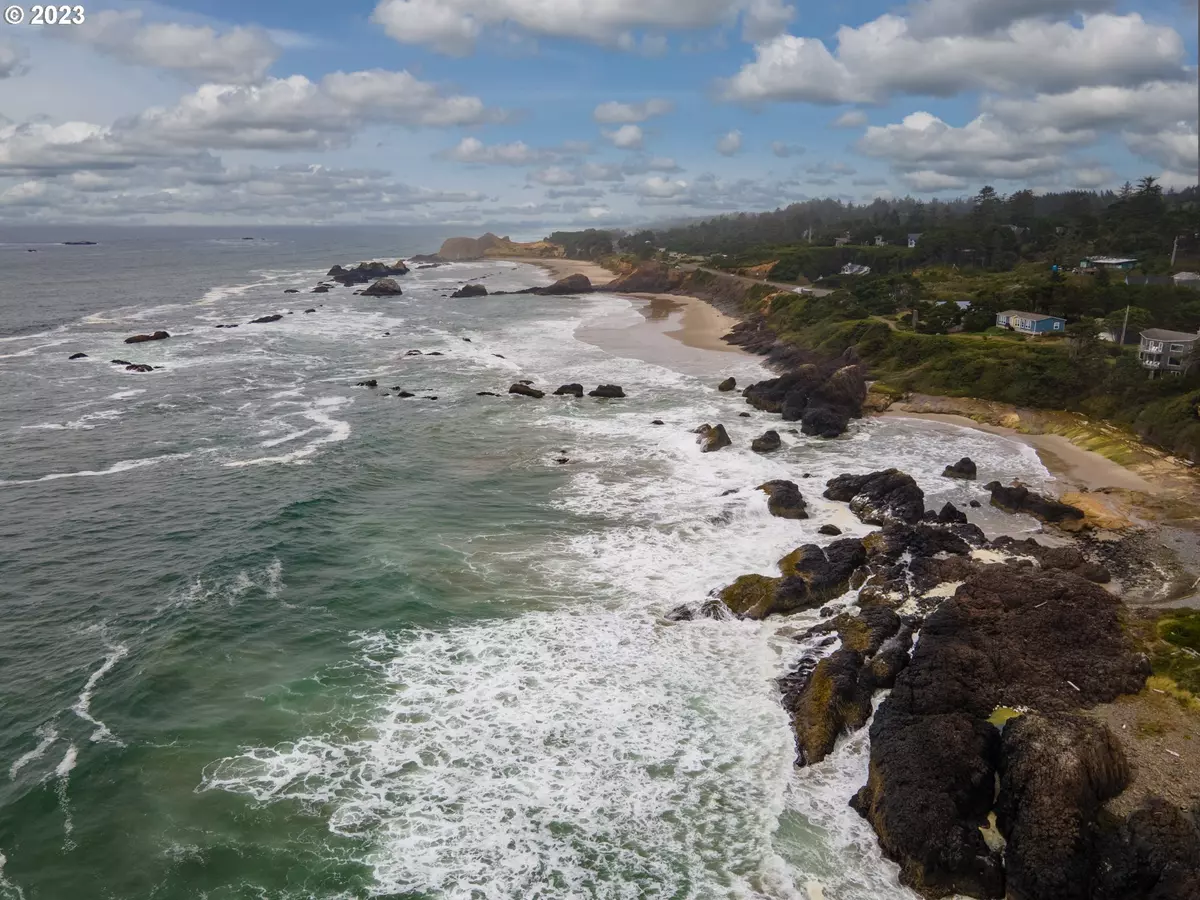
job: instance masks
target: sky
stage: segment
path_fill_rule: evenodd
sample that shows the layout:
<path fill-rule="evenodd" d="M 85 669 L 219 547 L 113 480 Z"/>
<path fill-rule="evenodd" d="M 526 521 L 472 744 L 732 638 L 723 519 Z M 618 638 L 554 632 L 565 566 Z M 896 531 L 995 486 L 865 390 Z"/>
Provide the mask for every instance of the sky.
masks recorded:
<path fill-rule="evenodd" d="M 510 225 L 514 235 L 536 236 L 554 228 L 633 226 L 729 212 L 771 209 L 818 196 L 860 202 L 908 195 L 943 199 L 974 194 L 986 183 L 1006 192 L 1114 188 L 1148 174 L 1179 188 L 1198 181 L 1197 0 L 634 0 L 174 0 L 172 4 L 92 1 L 72 10 L 71 24 L 31 25 L 31 4 L 22 0 L 24 23 L 0 25 L 0 223 L 297 224 Z"/>

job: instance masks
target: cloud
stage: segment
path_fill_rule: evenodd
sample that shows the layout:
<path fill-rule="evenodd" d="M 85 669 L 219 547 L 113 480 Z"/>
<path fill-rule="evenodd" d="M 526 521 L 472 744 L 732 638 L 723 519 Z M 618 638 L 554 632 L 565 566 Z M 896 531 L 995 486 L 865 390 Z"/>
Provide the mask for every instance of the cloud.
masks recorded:
<path fill-rule="evenodd" d="M 622 171 L 627 175 L 638 175 L 653 172 L 659 172 L 672 173 L 677 172 L 681 169 L 676 160 L 670 157 L 657 157 L 635 156 L 622 165 Z"/>
<path fill-rule="evenodd" d="M 640 126 L 633 124 L 627 124 L 611 131 L 603 131 L 604 136 L 615 146 L 622 149 L 640 149 L 644 143 L 644 134 Z"/>
<path fill-rule="evenodd" d="M 782 158 L 787 158 L 804 154 L 806 150 L 803 146 L 789 143 L 782 141 L 773 141 L 770 146 L 773 154 L 777 157 Z"/>
<path fill-rule="evenodd" d="M 664 48 L 663 32 L 704 30 L 728 25 L 741 18 L 747 39 L 760 40 L 778 34 L 794 14 L 792 8 L 780 0 L 554 0 L 380 0 L 371 18 L 399 43 L 429 46 L 443 53 L 462 56 L 472 52 L 486 32 L 508 26 L 534 36 L 573 39 L 636 52 L 656 52 Z"/>
<path fill-rule="evenodd" d="M 569 150 L 541 149 L 533 148 L 521 141 L 506 144 L 486 145 L 476 137 L 464 137 L 457 146 L 436 154 L 440 158 L 463 163 L 479 165 L 497 165 L 518 166 L 541 165 L 560 160 L 565 156 L 572 155 Z"/>
<path fill-rule="evenodd" d="M 858 28 L 842 27 L 837 33 L 837 49 L 833 54 L 819 39 L 783 35 L 755 47 L 756 58 L 719 86 L 722 98 L 737 102 L 792 101 L 822 104 L 881 103 L 897 95 L 952 96 L 968 90 L 1059 92 L 1085 86 L 1112 85 L 1130 86 L 1153 80 L 1180 80 L 1188 75 L 1182 66 L 1186 51 L 1180 34 L 1168 27 L 1150 24 L 1137 14 L 1121 16 L 1102 14 L 1083 18 L 1082 24 L 1020 20 L 997 32 L 980 35 L 959 35 L 919 38 L 910 33 L 906 19 L 887 14 Z"/>
<path fill-rule="evenodd" d="M 1195 123 L 1180 122 L 1173 126 L 1154 133 L 1127 132 L 1123 135 L 1131 150 L 1171 171 L 1178 173 L 1190 173 L 1191 183 L 1196 184 L 1196 172 L 1200 167 L 1200 141 Z"/>
<path fill-rule="evenodd" d="M 706 172 L 692 180 L 651 177 L 627 189 L 634 193 L 642 205 L 655 206 L 693 207 L 698 210 L 721 211 L 772 208 L 788 203 L 806 199 L 799 182 L 786 180 L 760 180 L 748 178 L 723 179 Z"/>
<path fill-rule="evenodd" d="M 585 184 L 585 179 L 580 171 L 559 166 L 552 166 L 530 173 L 528 177 L 529 181 L 552 187 L 579 186 Z"/>
<path fill-rule="evenodd" d="M 868 118 L 866 113 L 860 110 L 848 110 L 842 114 L 832 122 L 830 127 L 844 129 L 858 129 L 868 124 Z"/>
<path fill-rule="evenodd" d="M 688 190 L 688 182 L 681 179 L 670 179 L 659 176 L 650 176 L 637 185 L 637 192 L 644 197 L 659 199 L 668 199 L 680 196 Z"/>
<path fill-rule="evenodd" d="M 593 115 L 595 121 L 602 124 L 615 124 L 642 123 L 654 117 L 670 113 L 674 105 L 667 99 L 652 98 L 639 103 L 622 103 L 614 101 L 602 103 L 595 108 Z"/>
<path fill-rule="evenodd" d="M 281 53 L 281 48 L 265 30 L 249 27 L 236 27 L 220 32 L 211 27 L 144 21 L 141 10 L 103 10 L 88 14 L 83 24 L 45 29 L 51 36 L 87 45 L 102 53 L 128 63 L 175 71 L 196 79 L 238 84 L 260 81 Z"/>
<path fill-rule="evenodd" d="M 716 144 L 716 151 L 723 156 L 734 156 L 741 150 L 743 138 L 742 133 L 738 130 L 732 130 L 719 138 Z"/>
<path fill-rule="evenodd" d="M 1200 101 L 1197 83 L 1193 81 L 1153 82 L 1135 87 L 1102 86 L 1078 88 L 1072 91 L 1056 94 L 1040 94 L 1030 98 L 984 98 L 983 109 L 1015 128 L 1033 129 L 1051 127 L 1066 131 L 1145 128 L 1157 129 L 1179 121 L 1195 119 Z"/>
<path fill-rule="evenodd" d="M 1089 141 L 1093 135 L 1085 132 L 1066 132 L 1050 127 L 1031 130 L 1015 130 L 992 116 L 982 115 L 961 128 L 954 127 L 926 112 L 915 112 L 898 124 L 869 127 L 857 145 L 858 150 L 868 156 L 888 160 L 894 169 L 905 173 L 906 180 L 917 190 L 917 184 L 940 184 L 944 187 L 959 186 L 963 178 L 978 179 L 1028 179 L 1057 172 L 1063 167 L 1063 152 Z"/>
<path fill-rule="evenodd" d="M 27 70 L 28 51 L 22 46 L 13 42 L 5 40 L 0 40 L 0 79 L 18 76 L 24 74 Z"/>
<path fill-rule="evenodd" d="M 851 166 L 841 161 L 830 163 L 826 161 L 820 161 L 806 167 L 805 171 L 810 174 L 854 175 L 858 171 Z"/>
<path fill-rule="evenodd" d="M 949 190 L 962 190 L 967 188 L 968 182 L 962 178 L 928 170 L 918 170 L 902 174 L 901 178 L 910 189 L 922 193 L 934 193 Z"/>
<path fill-rule="evenodd" d="M 1066 19 L 1077 13 L 1094 13 L 1110 11 L 1117 6 L 1115 0 L 1002 0 L 914 0 L 908 7 L 909 30 L 917 37 L 928 37 L 944 35 L 969 35 L 986 34 L 1006 27 L 1017 21 L 1032 19 Z"/>

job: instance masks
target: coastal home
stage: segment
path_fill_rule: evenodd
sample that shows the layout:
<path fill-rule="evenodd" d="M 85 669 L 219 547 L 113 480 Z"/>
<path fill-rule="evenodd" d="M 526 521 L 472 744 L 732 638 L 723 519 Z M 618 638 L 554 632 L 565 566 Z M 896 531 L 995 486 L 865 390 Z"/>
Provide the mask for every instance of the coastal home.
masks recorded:
<path fill-rule="evenodd" d="M 1197 346 L 1200 341 L 1200 334 L 1194 334 L 1161 329 L 1149 329 L 1141 333 L 1139 358 L 1143 366 L 1151 372 L 1151 377 L 1158 373 L 1165 372 L 1178 375 L 1186 374 L 1197 361 Z"/>
<path fill-rule="evenodd" d="M 916 247 L 923 233 L 913 233 L 908 235 L 908 248 L 912 249 Z"/>
<path fill-rule="evenodd" d="M 871 271 L 870 267 L 858 264 L 848 263 L 840 270 L 840 274 L 853 276 L 864 275 L 869 275 Z"/>
<path fill-rule="evenodd" d="M 1133 258 L 1097 256 L 1082 259 L 1079 265 L 1080 270 L 1087 272 L 1093 272 L 1102 268 L 1106 269 L 1131 270 L 1136 266 L 1138 260 Z"/>
<path fill-rule="evenodd" d="M 997 326 L 1014 330 L 1022 333 L 1036 335 L 1065 332 L 1065 320 L 1057 317 L 1016 310 L 1007 310 L 997 314 Z"/>
<path fill-rule="evenodd" d="M 1179 287 L 1186 287 L 1191 289 L 1200 290 L 1200 273 L 1190 272 L 1180 272 L 1173 276 L 1174 284 Z"/>
<path fill-rule="evenodd" d="M 875 246 L 879 247 L 886 246 L 887 242 L 882 235 L 876 235 L 874 242 Z"/>

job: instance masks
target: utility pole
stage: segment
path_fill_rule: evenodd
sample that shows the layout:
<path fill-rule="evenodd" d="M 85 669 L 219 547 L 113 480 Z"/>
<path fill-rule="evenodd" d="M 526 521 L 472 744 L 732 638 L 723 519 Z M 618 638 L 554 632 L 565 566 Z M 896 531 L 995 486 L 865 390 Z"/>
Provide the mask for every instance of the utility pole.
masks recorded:
<path fill-rule="evenodd" d="M 1122 328 L 1120 342 L 1119 346 L 1123 347 L 1125 343 L 1126 333 L 1128 325 L 1130 313 L 1130 307 L 1128 304 L 1127 306 L 1124 319 L 1124 323 Z"/>
<path fill-rule="evenodd" d="M 1176 261 L 1177 251 L 1178 249 L 1179 235 L 1177 235 L 1174 240 L 1173 248 L 1170 265 L 1174 268 Z"/>

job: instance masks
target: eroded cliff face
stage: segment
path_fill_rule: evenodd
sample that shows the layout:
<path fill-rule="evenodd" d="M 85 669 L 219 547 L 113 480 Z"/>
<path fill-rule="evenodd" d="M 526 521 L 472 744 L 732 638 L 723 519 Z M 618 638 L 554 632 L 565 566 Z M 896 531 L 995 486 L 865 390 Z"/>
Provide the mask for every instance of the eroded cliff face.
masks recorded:
<path fill-rule="evenodd" d="M 438 258 L 448 261 L 464 261 L 502 257 L 561 258 L 565 257 L 565 248 L 547 241 L 540 241 L 527 243 L 515 242 L 506 237 L 499 237 L 489 232 L 478 238 L 459 237 L 451 238 L 444 242 L 437 254 Z"/>

